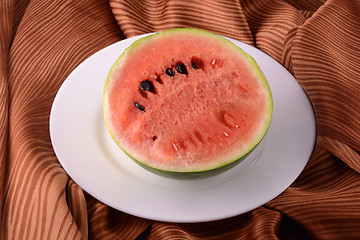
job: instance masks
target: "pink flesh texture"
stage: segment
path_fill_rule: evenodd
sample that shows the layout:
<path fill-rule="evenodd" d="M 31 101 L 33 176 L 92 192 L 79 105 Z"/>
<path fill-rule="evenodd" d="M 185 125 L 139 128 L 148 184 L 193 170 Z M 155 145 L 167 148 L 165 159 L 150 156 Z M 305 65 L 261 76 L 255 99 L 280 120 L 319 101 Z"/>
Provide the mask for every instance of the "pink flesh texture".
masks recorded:
<path fill-rule="evenodd" d="M 252 141 L 254 135 L 261 128 L 267 105 L 265 92 L 253 73 L 249 64 L 232 48 L 219 44 L 218 40 L 189 35 L 176 38 L 163 36 L 160 41 L 151 41 L 132 50 L 131 54 L 114 75 L 108 97 L 109 121 L 112 126 L 115 141 L 129 154 L 145 164 L 156 168 L 179 171 L 183 171 L 200 169 L 204 166 L 216 165 L 218 161 L 231 158 L 238 154 L 245 145 Z M 151 80 L 157 93 L 146 92 L 146 98 L 139 89 L 139 85 L 144 80 Z M 174 66 L 179 62 L 184 63 L 188 71 L 188 75 L 177 73 Z M 203 60 L 203 66 L 196 70 L 190 66 L 193 58 Z M 175 76 L 171 77 L 165 74 L 165 70 L 170 67 L 174 68 Z M 141 111 L 133 105 L 135 101 L 144 106 L 145 111 Z M 159 82 L 150 75 L 156 75 Z"/>

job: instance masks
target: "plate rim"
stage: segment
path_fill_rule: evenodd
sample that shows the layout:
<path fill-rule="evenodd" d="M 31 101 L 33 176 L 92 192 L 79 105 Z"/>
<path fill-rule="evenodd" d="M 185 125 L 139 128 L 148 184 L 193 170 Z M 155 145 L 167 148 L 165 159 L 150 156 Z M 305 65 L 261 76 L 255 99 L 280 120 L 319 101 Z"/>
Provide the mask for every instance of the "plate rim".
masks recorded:
<path fill-rule="evenodd" d="M 51 107 L 49 123 L 50 133 L 50 137 L 53 148 L 57 158 L 62 167 L 74 182 L 80 186 L 84 190 L 97 199 L 105 204 L 118 210 L 136 216 L 148 219 L 160 221 L 183 223 L 205 222 L 219 220 L 235 216 L 252 210 L 270 201 L 275 198 L 288 188 L 296 179 L 301 173 L 305 167 L 311 155 L 313 148 L 307 153 L 306 160 L 302 168 L 298 170 L 298 173 L 293 175 L 293 178 L 289 180 L 289 184 L 280 192 L 274 192 L 273 196 L 268 195 L 265 201 L 261 205 L 249 207 L 245 212 L 234 212 L 233 214 L 215 217 L 199 217 L 196 219 L 186 219 L 172 216 L 168 217 L 164 217 L 150 216 L 147 214 L 137 212 L 133 212 L 126 209 L 119 209 L 119 207 L 114 207 L 112 201 L 103 198 L 81 182 L 74 173 L 67 165 L 60 156 L 61 155 L 58 151 L 54 134 L 54 111 L 56 111 L 56 104 L 58 104 L 59 94 L 62 94 L 63 89 L 67 87 L 67 85 L 71 85 L 71 78 L 73 73 L 82 66 L 86 64 L 94 58 L 101 52 L 112 48 L 117 45 L 121 45 L 125 43 L 129 43 L 146 36 L 150 34 L 144 34 L 138 36 L 122 40 L 112 44 L 100 50 L 89 57 L 74 69 L 65 80 L 59 89 L 55 97 Z M 296 83 L 298 84 L 296 80 L 282 65 L 265 53 L 258 49 L 250 45 L 231 38 L 225 37 L 227 39 L 237 44 L 243 45 L 261 53 L 268 57 L 269 61 L 273 61 L 285 70 L 286 70 L 291 77 L 295 79 Z M 316 123 L 313 110 L 312 109 L 313 127 L 313 134 L 312 145 L 314 148 L 316 137 Z M 302 90 L 307 99 L 308 103 L 312 107 L 311 103 L 304 90 Z M 244 50 L 246 52 L 253 57 L 248 51 Z M 105 78 L 102 82 L 105 83 Z M 109 66 L 110 71 L 111 66 Z"/>

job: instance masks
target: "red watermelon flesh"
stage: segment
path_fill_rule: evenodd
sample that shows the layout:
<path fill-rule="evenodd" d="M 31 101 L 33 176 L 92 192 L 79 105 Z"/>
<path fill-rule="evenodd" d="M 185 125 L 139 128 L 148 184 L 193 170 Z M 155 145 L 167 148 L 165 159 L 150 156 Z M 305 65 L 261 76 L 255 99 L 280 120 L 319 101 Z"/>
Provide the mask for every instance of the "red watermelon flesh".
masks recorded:
<path fill-rule="evenodd" d="M 263 138 L 270 124 L 272 115 L 272 99 L 270 89 L 264 76 L 253 59 L 230 41 L 211 33 L 202 30 L 188 29 L 173 29 L 149 36 L 134 43 L 120 56 L 109 73 L 104 90 L 104 112 L 106 124 L 116 143 L 132 158 L 143 166 L 167 172 L 204 172 L 222 167 L 239 160 L 253 149 Z"/>

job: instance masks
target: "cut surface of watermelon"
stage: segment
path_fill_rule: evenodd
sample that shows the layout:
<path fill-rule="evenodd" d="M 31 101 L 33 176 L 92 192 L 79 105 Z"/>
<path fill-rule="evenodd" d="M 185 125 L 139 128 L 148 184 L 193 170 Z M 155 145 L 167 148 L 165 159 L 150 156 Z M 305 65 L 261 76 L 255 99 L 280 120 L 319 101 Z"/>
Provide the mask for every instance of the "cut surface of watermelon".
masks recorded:
<path fill-rule="evenodd" d="M 235 165 L 247 156 L 264 137 L 270 125 L 272 116 L 272 98 L 269 86 L 259 67 L 251 57 L 234 44 L 222 37 L 203 30 L 182 28 L 168 30 L 148 36 L 135 42 L 120 56 L 111 69 L 105 84 L 103 96 L 104 117 L 108 130 L 119 147 L 138 163 L 149 170 L 164 176 L 206 176 L 221 172 Z"/>

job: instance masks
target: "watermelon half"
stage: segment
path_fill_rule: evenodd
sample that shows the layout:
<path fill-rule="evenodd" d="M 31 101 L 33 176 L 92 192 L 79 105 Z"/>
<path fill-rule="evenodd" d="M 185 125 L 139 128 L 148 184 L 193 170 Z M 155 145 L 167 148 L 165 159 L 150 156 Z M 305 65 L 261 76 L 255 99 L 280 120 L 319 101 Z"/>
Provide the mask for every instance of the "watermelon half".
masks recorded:
<path fill-rule="evenodd" d="M 120 148 L 130 157 L 143 167 L 159 175 L 175 178 L 204 178 L 220 173 L 234 166 L 245 158 L 256 147 L 266 134 L 271 122 L 273 105 L 271 93 L 267 80 L 255 61 L 239 47 L 222 37 L 203 30 L 181 28 L 168 30 L 148 36 L 136 41 L 122 53 L 111 69 L 106 80 L 103 95 L 103 105 L 105 122 L 111 135 Z"/>

